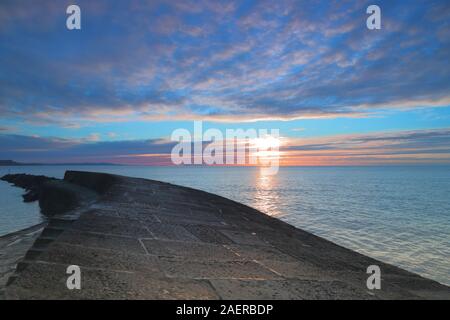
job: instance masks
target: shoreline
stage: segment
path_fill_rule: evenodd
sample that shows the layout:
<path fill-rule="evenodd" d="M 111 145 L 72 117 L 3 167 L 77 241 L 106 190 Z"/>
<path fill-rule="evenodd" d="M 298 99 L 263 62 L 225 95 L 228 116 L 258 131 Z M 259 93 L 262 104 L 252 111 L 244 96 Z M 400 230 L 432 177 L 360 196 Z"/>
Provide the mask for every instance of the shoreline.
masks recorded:
<path fill-rule="evenodd" d="M 47 223 L 48 222 L 44 221 L 43 222 L 29 226 L 19 230 L 15 231 L 2 235 L 0 235 L 0 240 L 4 240 L 15 236 L 20 236 L 27 233 L 35 231 L 35 229 L 39 229 L 40 227 L 44 227 Z"/>
<path fill-rule="evenodd" d="M 64 182 L 99 193 L 97 201 L 81 205 L 76 210 L 50 218 L 49 223 L 38 240 L 40 248 L 31 248 L 15 279 L 7 289 L 7 298 L 97 298 L 189 299 L 206 298 L 240 299 L 253 298 L 288 299 L 450 299 L 450 288 L 399 268 L 368 257 L 302 230 L 237 202 L 206 192 L 152 180 L 86 172 L 68 172 Z M 69 292 L 57 284 L 62 280 L 48 275 L 59 271 L 64 264 L 76 262 L 91 270 L 91 289 L 80 294 Z M 383 271 L 383 289 L 375 292 L 365 288 L 366 269 L 369 264 L 378 264 Z M 169 291 L 169 295 L 160 295 L 157 284 Z M 105 282 L 97 283 L 106 276 L 107 292 L 100 292 Z M 190 290 L 181 290 L 179 284 L 188 282 Z M 52 288 L 51 292 L 41 286 L 44 279 Z M 93 261 L 87 260 L 86 253 L 91 251 Z M 143 271 L 152 269 L 151 276 Z M 121 272 L 132 273 L 125 277 Z M 68 255 L 67 250 L 76 252 Z"/>
<path fill-rule="evenodd" d="M 33 244 L 47 224 L 47 222 L 43 222 L 32 226 L 0 236 L 0 299 L 1 299 L 10 276 L 14 274 L 17 265 L 25 256 L 27 251 L 31 248 Z"/>

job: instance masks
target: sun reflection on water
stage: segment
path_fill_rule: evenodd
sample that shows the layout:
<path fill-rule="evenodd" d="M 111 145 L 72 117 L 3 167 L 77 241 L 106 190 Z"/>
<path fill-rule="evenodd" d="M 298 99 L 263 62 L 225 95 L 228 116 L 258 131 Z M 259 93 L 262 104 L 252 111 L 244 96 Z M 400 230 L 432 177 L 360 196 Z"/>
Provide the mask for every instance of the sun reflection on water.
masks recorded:
<path fill-rule="evenodd" d="M 255 178 L 255 194 L 253 198 L 254 202 L 253 206 L 263 212 L 271 216 L 278 217 L 282 216 L 283 214 L 280 209 L 280 199 L 277 175 L 269 174 L 267 172 L 264 168 L 260 168 L 260 169 L 256 171 Z"/>

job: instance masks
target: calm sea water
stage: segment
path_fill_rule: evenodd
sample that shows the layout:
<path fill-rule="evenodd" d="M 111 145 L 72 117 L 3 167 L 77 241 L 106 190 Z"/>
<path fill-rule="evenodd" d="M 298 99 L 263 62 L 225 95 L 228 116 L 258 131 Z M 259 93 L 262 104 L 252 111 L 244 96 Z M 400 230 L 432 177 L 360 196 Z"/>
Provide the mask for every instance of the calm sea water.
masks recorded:
<path fill-rule="evenodd" d="M 25 167 L 0 167 L 0 175 L 8 173 L 23 173 L 40 174 L 62 178 L 66 169 L 105 172 L 154 179 L 196 188 L 221 195 L 254 207 L 270 215 L 275 216 L 291 224 L 359 252 L 450 285 L 450 167 L 285 167 L 275 176 L 265 176 L 258 168 L 188 167 L 95 166 L 29 166 Z M 43 219 L 38 212 L 37 204 L 23 204 L 19 196 L 23 190 L 11 187 L 6 183 L 0 181 L 0 235 L 35 224 Z"/>

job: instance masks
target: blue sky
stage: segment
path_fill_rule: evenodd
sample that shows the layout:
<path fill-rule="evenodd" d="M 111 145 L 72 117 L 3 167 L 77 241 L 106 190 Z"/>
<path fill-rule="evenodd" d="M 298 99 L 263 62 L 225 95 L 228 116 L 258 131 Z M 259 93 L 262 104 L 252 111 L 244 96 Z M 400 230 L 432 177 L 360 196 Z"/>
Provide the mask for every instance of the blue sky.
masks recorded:
<path fill-rule="evenodd" d="M 372 1 L 70 1 L 4 1 L 0 5 L 0 126 L 0 158 L 12 158 L 24 161 L 50 161 L 54 153 L 62 161 L 95 159 L 95 155 L 84 151 L 96 144 L 116 149 L 119 142 L 129 148 L 109 151 L 101 160 L 116 161 L 112 156 L 136 155 L 136 142 L 157 139 L 167 140 L 174 128 L 193 128 L 192 120 L 205 120 L 205 127 L 225 128 L 278 128 L 290 145 L 309 144 L 314 139 L 334 141 L 343 136 L 384 136 L 394 132 L 398 136 L 418 137 L 414 132 L 434 132 L 442 148 L 442 135 L 450 126 L 450 6 L 448 1 L 376 1 L 382 11 L 382 30 L 366 29 L 366 8 Z M 82 11 L 82 30 L 68 31 L 65 26 L 67 5 L 77 3 Z M 450 156 L 438 149 L 434 158 L 427 153 L 429 162 L 450 162 Z M 160 148 L 149 144 L 147 153 L 161 152 Z M 76 151 L 68 151 L 67 144 L 77 146 Z M 450 147 L 450 135 L 444 141 Z M 412 152 L 418 160 L 424 157 Z M 379 157 L 380 164 L 387 158 Z"/>

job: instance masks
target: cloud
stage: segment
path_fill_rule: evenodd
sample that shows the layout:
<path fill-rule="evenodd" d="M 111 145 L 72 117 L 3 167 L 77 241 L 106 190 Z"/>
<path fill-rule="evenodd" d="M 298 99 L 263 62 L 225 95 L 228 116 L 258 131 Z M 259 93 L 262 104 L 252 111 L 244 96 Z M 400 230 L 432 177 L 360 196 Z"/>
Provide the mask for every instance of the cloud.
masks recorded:
<path fill-rule="evenodd" d="M 352 165 L 397 164 L 450 164 L 450 127 L 442 129 L 388 132 L 382 132 L 366 134 L 341 135 L 315 138 L 291 138 L 283 137 L 280 149 L 280 165 Z M 0 134 L 0 159 L 10 159 L 27 162 L 107 162 L 127 164 L 156 164 L 171 165 L 170 154 L 176 143 L 163 139 L 108 141 L 93 141 L 87 138 L 79 139 L 66 139 L 46 137 L 36 137 L 17 135 Z M 211 142 L 204 141 L 204 146 Z"/>
<path fill-rule="evenodd" d="M 2 147 L 0 151 L 0 159 L 14 159 L 18 161 L 29 162 L 46 162 L 50 163 L 73 162 L 93 162 L 132 163 L 132 157 L 144 154 L 157 156 L 158 155 L 165 155 L 166 158 L 170 156 L 170 152 L 176 143 L 160 139 L 140 140 L 106 141 L 98 141 L 90 136 L 80 139 L 67 139 L 46 137 L 0 134 L 0 144 Z"/>
<path fill-rule="evenodd" d="M 304 138 L 292 139 L 280 149 L 285 155 L 284 164 L 324 165 L 355 164 L 359 165 L 364 164 L 370 165 L 375 164 L 408 164 L 435 163 L 450 164 L 450 128 L 441 129 L 387 132 L 364 134 L 342 135 L 316 138 Z"/>
<path fill-rule="evenodd" d="M 290 120 L 294 119 L 368 116 L 376 110 L 424 108 L 449 105 L 450 80 L 448 23 L 442 17 L 448 8 L 445 0 L 429 3 L 418 1 L 401 2 L 379 1 L 383 14 L 383 29 L 374 33 L 365 27 L 367 2 L 293 1 L 260 1 L 246 5 L 238 1 L 159 1 L 143 2 L 79 1 L 83 17 L 82 31 L 70 32 L 65 29 L 65 8 L 68 2 L 42 1 L 37 6 L 30 6 L 28 1 L 2 1 L 0 37 L 0 114 L 2 118 L 44 124 L 54 123 L 66 127 L 80 126 L 84 123 L 107 122 L 202 119 L 215 121 Z"/>
<path fill-rule="evenodd" d="M 91 142 L 95 142 L 100 140 L 100 134 L 98 133 L 92 133 L 84 139 L 86 140 L 84 141 Z"/>

